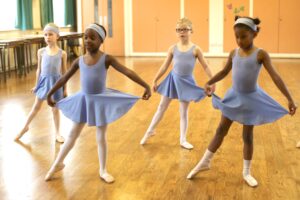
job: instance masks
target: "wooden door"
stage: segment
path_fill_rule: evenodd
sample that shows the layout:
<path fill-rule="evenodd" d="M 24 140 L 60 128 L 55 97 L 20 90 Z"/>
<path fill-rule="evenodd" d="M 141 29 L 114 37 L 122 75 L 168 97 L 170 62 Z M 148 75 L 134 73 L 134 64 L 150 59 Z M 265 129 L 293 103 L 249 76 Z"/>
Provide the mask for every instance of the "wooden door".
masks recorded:
<path fill-rule="evenodd" d="M 192 21 L 193 25 L 193 31 L 192 40 L 195 44 L 199 45 L 201 49 L 205 52 L 209 52 L 209 0 L 185 0 L 184 9 L 184 15 Z"/>
<path fill-rule="evenodd" d="M 280 0 L 280 12 L 279 17 L 280 15 L 279 26 L 279 52 L 282 53 L 300 53 L 300 39 L 299 35 L 300 31 L 300 14 L 299 10 L 300 6 L 300 1 L 298 0 Z"/>
<path fill-rule="evenodd" d="M 173 0 L 171 4 L 169 0 L 132 0 L 132 7 L 133 45 L 133 52 L 166 52 L 170 46 L 176 42 L 176 34 L 175 30 L 177 21 L 180 17 L 180 0 Z"/>

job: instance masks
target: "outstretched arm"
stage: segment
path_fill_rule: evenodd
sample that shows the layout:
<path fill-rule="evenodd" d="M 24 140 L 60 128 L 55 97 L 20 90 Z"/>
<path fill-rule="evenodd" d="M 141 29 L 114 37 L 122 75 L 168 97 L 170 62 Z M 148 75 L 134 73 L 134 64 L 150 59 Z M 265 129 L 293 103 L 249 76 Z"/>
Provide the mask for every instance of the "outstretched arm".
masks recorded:
<path fill-rule="evenodd" d="M 155 76 L 154 80 L 153 81 L 153 85 L 152 87 L 155 93 L 157 90 L 157 82 L 164 74 L 166 72 L 172 61 L 173 56 L 173 52 L 174 46 L 171 46 L 168 50 L 167 56 L 160 68 L 159 70 Z"/>
<path fill-rule="evenodd" d="M 258 61 L 262 63 L 267 71 L 271 77 L 273 81 L 277 87 L 287 99 L 288 100 L 288 104 L 289 110 L 290 115 L 294 115 L 296 111 L 297 107 L 288 90 L 285 84 L 279 75 L 276 71 L 271 62 L 271 60 L 268 53 L 266 51 L 262 50 L 260 50 L 258 56 Z"/>
<path fill-rule="evenodd" d="M 110 65 L 115 69 L 129 78 L 140 85 L 145 88 L 145 91 L 142 97 L 145 100 L 149 99 L 151 95 L 151 90 L 149 85 L 142 79 L 132 70 L 119 63 L 113 56 L 107 55 L 106 60 L 106 66 L 110 66 Z"/>
<path fill-rule="evenodd" d="M 199 49 L 201 48 L 197 46 L 195 49 L 195 52 L 196 56 L 198 59 L 205 72 L 210 79 L 212 78 L 212 73 L 207 63 L 207 62 L 204 57 L 201 49 Z M 214 83 L 211 87 L 211 92 L 212 94 L 215 90 L 215 85 Z"/>
<path fill-rule="evenodd" d="M 37 58 L 38 56 L 37 63 L 36 78 L 35 84 L 34 88 L 31 89 L 31 93 L 32 92 L 36 89 L 40 75 L 41 71 L 41 58 L 42 60 L 41 55 L 42 49 L 39 49 L 37 53 Z"/>
<path fill-rule="evenodd" d="M 205 91 L 208 96 L 209 96 L 213 93 L 211 84 L 212 85 L 221 80 L 231 71 L 232 67 L 232 59 L 234 55 L 234 49 L 230 54 L 228 58 L 227 62 L 224 68 L 220 71 L 208 81 L 205 85 Z"/>
<path fill-rule="evenodd" d="M 70 70 L 69 70 L 59 79 L 48 93 L 47 96 L 47 101 L 48 105 L 52 107 L 55 106 L 55 102 L 52 100 L 51 96 L 60 88 L 66 84 L 66 83 L 74 74 L 78 69 L 79 67 L 79 58 L 77 58 L 72 64 Z"/>
<path fill-rule="evenodd" d="M 64 51 L 62 51 L 62 75 L 64 75 L 66 73 L 67 69 L 67 53 Z M 63 87 L 63 94 L 65 98 L 67 95 L 67 88 L 66 83 Z"/>

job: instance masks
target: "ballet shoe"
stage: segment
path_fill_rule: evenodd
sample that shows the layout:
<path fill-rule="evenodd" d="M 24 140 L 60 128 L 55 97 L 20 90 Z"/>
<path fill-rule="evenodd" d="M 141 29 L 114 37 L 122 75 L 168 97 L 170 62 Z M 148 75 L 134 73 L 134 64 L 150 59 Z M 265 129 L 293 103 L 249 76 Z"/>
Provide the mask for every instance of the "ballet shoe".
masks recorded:
<path fill-rule="evenodd" d="M 259 184 L 258 183 L 255 179 L 254 177 L 253 177 L 249 174 L 244 176 L 243 177 L 247 184 L 251 187 L 255 187 Z"/>
<path fill-rule="evenodd" d="M 64 143 L 65 140 L 63 136 L 59 135 L 57 135 L 56 138 L 56 142 L 60 143 Z"/>
<path fill-rule="evenodd" d="M 190 172 L 187 177 L 187 179 L 191 179 L 198 173 L 202 171 L 205 171 L 210 169 L 210 165 L 204 165 L 206 166 L 197 167 L 197 166 L 192 170 Z"/>
<path fill-rule="evenodd" d="M 300 148 L 300 141 L 298 141 L 298 143 L 296 145 L 297 148 Z"/>
<path fill-rule="evenodd" d="M 55 166 L 52 170 L 50 169 L 46 175 L 45 177 L 45 181 L 47 181 L 51 180 L 52 176 L 57 172 L 61 171 L 65 166 L 64 164 L 62 164 Z"/>
<path fill-rule="evenodd" d="M 20 139 L 29 129 L 28 127 L 24 128 L 23 128 L 18 135 L 15 135 L 17 136 L 13 139 L 16 141 Z"/>
<path fill-rule="evenodd" d="M 114 181 L 114 177 L 108 173 L 103 173 L 105 174 L 100 175 L 102 174 L 99 174 L 101 179 L 105 181 L 107 183 L 113 183 Z"/>
<path fill-rule="evenodd" d="M 147 139 L 151 138 L 150 137 L 155 135 L 154 131 L 150 132 L 146 132 L 146 133 L 142 139 L 141 138 L 140 144 L 143 145 L 146 143 Z"/>
<path fill-rule="evenodd" d="M 182 143 L 180 143 L 181 147 L 189 150 L 193 149 L 193 145 L 186 141 Z"/>

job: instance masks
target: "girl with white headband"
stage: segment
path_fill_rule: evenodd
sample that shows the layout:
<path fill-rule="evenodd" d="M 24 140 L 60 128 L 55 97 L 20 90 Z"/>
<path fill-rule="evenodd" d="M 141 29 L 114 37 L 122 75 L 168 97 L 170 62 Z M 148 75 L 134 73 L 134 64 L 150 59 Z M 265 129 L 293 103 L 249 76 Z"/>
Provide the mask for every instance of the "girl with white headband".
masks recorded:
<path fill-rule="evenodd" d="M 254 126 L 273 122 L 278 119 L 287 114 L 294 115 L 297 108 L 286 86 L 274 68 L 272 64 L 268 53 L 264 50 L 255 46 L 253 42 L 259 31 L 258 25 L 261 21 L 257 18 L 253 19 L 248 17 L 236 17 L 234 29 L 236 40 L 239 47 L 231 51 L 225 67 L 206 83 L 205 88 L 206 94 L 212 95 L 212 85 L 221 80 L 232 70 L 232 88 L 229 89 L 223 99 L 213 95 L 213 106 L 217 109 L 221 110 L 222 114 L 221 120 L 214 136 L 202 158 L 192 171 L 188 174 L 187 178 L 190 179 L 195 176 L 198 172 L 210 169 L 210 163 L 214 154 L 221 145 L 233 121 L 235 121 L 243 125 L 243 138 L 244 144 L 243 155 L 244 159 L 243 178 L 249 186 L 254 187 L 258 185 L 257 180 L 250 174 L 250 168 L 253 152 L 253 130 Z M 289 112 L 280 105 L 260 88 L 257 83 L 258 77 L 262 64 L 267 71 L 278 88 L 287 99 L 288 103 Z"/>
<path fill-rule="evenodd" d="M 86 123 L 90 126 L 96 126 L 96 135 L 98 147 L 98 153 L 100 169 L 99 174 L 101 179 L 108 183 L 112 183 L 114 180 L 113 176 L 108 173 L 106 167 L 107 148 L 106 135 L 107 125 L 124 115 L 137 101 L 139 97 L 124 93 L 119 91 L 106 88 L 106 79 L 107 71 L 110 66 L 145 88 L 142 98 L 146 101 L 151 95 L 151 91 L 149 85 L 138 76 L 135 72 L 121 64 L 112 56 L 106 54 L 99 49 L 101 45 L 104 41 L 106 36 L 106 31 L 103 26 L 96 24 L 90 24 L 85 31 L 84 42 L 86 50 L 86 54 L 76 59 L 72 64 L 70 69 L 54 86 L 49 92 L 47 100 L 50 106 L 57 106 L 63 113 L 67 117 L 73 121 L 73 126 L 67 139 L 63 146 L 60 150 L 57 157 L 52 165 L 45 178 L 46 181 L 50 180 L 54 174 L 64 168 L 64 160 L 67 155 L 74 145 L 83 128 Z M 52 95 L 70 79 L 79 68 L 80 72 L 81 91 L 62 100 L 56 103 L 52 99 Z"/>
<path fill-rule="evenodd" d="M 66 52 L 59 48 L 57 41 L 59 37 L 59 27 L 52 23 L 48 23 L 44 28 L 44 38 L 47 46 L 42 48 L 38 50 L 38 56 L 36 76 L 36 83 L 32 90 L 36 96 L 35 101 L 32 108 L 22 129 L 19 133 L 15 138 L 15 140 L 19 140 L 29 129 L 29 125 L 41 108 L 43 101 L 46 100 L 47 94 L 56 82 L 66 70 L 67 55 Z M 59 110 L 54 107 L 52 109 L 56 135 L 56 142 L 63 143 L 64 139 L 60 134 L 59 129 L 60 125 L 60 121 Z M 56 92 L 52 97 L 57 101 L 68 95 L 65 86 Z"/>

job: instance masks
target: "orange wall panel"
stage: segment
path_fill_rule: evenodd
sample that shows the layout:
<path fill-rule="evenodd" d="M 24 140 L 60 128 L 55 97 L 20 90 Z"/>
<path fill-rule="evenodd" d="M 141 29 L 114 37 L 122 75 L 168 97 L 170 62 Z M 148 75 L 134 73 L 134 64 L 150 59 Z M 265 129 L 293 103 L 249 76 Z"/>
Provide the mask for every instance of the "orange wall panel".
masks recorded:
<path fill-rule="evenodd" d="M 280 0 L 280 6 L 279 37 L 279 52 L 282 53 L 300 53 L 300 36 L 299 38 L 300 30 L 300 14 L 299 10 L 300 6 L 300 1 L 298 0 Z"/>
<path fill-rule="evenodd" d="M 209 46 L 209 0 L 185 0 L 185 4 L 184 6 L 185 10 L 184 12 L 186 17 L 190 19 L 192 21 L 193 25 L 193 33 L 192 40 L 195 44 L 199 45 L 201 49 L 205 52 L 208 52 Z"/>
<path fill-rule="evenodd" d="M 255 40 L 255 45 L 264 49 L 270 53 L 278 53 L 278 48 L 279 32 L 278 34 L 279 26 L 278 20 L 279 18 L 279 0 L 254 0 L 253 11 L 253 17 L 258 17 L 261 21 L 260 25 L 259 25 L 261 28 L 256 39 Z"/>

